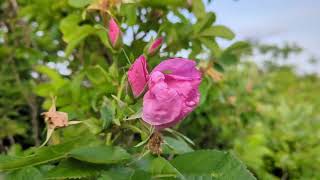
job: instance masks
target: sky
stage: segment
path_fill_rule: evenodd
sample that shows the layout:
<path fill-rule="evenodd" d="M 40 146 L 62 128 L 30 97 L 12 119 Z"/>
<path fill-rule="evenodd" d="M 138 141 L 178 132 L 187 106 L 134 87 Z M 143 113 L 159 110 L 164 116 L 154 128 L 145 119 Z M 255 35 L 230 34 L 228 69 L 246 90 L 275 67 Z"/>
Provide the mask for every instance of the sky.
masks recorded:
<path fill-rule="evenodd" d="M 290 63 L 295 64 L 298 72 L 315 72 L 320 73 L 320 63 L 313 65 L 306 63 L 308 57 L 313 56 L 320 60 L 320 53 L 319 49 L 320 45 L 320 0 L 235 0 L 212 0 L 214 1 L 206 6 L 206 11 L 214 11 L 217 16 L 217 24 L 222 24 L 231 28 L 237 35 L 236 40 L 248 39 L 247 38 L 260 40 L 261 42 L 281 44 L 285 42 L 294 42 L 305 48 L 304 53 L 298 56 L 291 57 Z"/>

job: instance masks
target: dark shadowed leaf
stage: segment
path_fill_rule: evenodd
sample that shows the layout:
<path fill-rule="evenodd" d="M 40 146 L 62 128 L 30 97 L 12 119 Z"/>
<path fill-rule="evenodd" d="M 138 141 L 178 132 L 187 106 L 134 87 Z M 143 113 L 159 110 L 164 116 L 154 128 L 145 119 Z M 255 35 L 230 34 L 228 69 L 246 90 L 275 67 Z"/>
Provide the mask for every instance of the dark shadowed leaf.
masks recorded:
<path fill-rule="evenodd" d="M 77 178 L 77 179 L 81 178 L 92 177 L 97 176 L 99 172 L 107 168 L 106 166 L 93 164 L 83 162 L 73 159 L 68 159 L 60 162 L 59 165 L 47 172 L 46 176 L 44 176 L 48 179 L 73 179 Z"/>

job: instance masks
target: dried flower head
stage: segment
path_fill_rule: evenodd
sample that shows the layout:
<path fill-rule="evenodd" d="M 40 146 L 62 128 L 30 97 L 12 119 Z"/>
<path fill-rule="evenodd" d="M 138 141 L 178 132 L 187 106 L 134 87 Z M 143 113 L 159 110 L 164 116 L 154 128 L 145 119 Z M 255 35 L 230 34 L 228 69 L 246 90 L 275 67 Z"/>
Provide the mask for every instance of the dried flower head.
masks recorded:
<path fill-rule="evenodd" d="M 52 104 L 48 112 L 45 112 L 41 114 L 44 115 L 46 123 L 48 124 L 49 128 L 63 127 L 68 126 L 68 114 L 64 112 L 62 112 L 56 111 L 56 97 L 52 97 Z"/>

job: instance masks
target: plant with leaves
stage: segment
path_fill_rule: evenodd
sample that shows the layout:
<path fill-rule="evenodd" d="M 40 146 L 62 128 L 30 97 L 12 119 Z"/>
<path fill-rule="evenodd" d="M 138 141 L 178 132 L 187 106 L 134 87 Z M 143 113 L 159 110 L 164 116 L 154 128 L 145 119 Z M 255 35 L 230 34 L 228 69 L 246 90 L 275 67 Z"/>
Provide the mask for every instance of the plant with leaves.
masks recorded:
<path fill-rule="evenodd" d="M 42 128 L 43 133 L 32 132 L 36 143 L 40 138 L 47 146 L 42 147 L 20 148 L 17 144 L 6 150 L 7 155 L 0 155 L 0 171 L 6 172 L 6 179 L 32 178 L 39 179 L 67 179 L 74 178 L 115 179 L 185 179 L 199 178 L 220 179 L 255 179 L 245 166 L 231 153 L 214 150 L 194 150 L 194 142 L 173 127 L 191 114 L 201 100 L 198 88 L 202 78 L 212 77 L 222 71 L 224 66 L 237 63 L 242 52 L 248 48 L 248 44 L 244 42 L 236 42 L 226 49 L 219 48 L 215 38 L 234 39 L 234 33 L 226 27 L 214 24 L 216 15 L 212 12 L 206 12 L 202 1 L 158 1 L 141 0 L 134 2 L 111 0 L 66 0 L 54 1 L 30 0 L 13 0 L 0 4 L 4 12 L 14 10 L 15 14 L 9 17 L 1 26 L 9 31 L 1 34 L 5 42 L 1 49 L 1 58 L 10 53 L 10 61 L 21 65 L 22 69 L 16 69 L 15 76 L 24 77 L 12 82 L 22 85 L 17 94 L 27 92 L 26 97 L 32 97 L 37 100 L 33 103 L 37 108 L 35 119 L 46 127 L 41 128 L 38 124 L 32 126 L 32 130 Z M 191 51 L 183 58 L 178 58 L 182 50 Z M 39 107 L 43 111 L 44 119 L 39 118 Z M 179 18 L 177 22 L 172 21 L 170 15 Z M 13 51 L 21 50 L 21 56 Z M 154 67 L 152 71 L 148 71 L 148 67 Z M 205 53 L 209 58 L 202 58 Z M 16 23 L 21 21 L 22 26 Z"/>

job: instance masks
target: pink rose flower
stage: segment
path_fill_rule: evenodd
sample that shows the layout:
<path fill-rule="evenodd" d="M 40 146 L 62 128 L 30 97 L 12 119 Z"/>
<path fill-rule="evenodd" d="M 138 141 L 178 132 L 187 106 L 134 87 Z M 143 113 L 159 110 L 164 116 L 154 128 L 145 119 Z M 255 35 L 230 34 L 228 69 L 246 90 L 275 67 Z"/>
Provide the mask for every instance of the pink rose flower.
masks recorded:
<path fill-rule="evenodd" d="M 120 28 L 116 22 L 112 17 L 109 22 L 109 29 L 108 34 L 109 40 L 113 48 L 115 48 L 121 44 L 121 33 L 122 35 Z"/>
<path fill-rule="evenodd" d="M 157 52 L 159 51 L 163 42 L 163 38 L 161 37 L 156 39 L 148 46 L 147 54 L 151 56 L 152 56 Z"/>
<path fill-rule="evenodd" d="M 134 92 L 139 92 L 136 94 L 141 94 L 144 88 L 140 88 L 143 87 L 148 86 L 148 90 L 143 97 L 143 107 L 142 118 L 144 121 L 158 129 L 160 129 L 173 126 L 185 118 L 198 105 L 200 97 L 199 88 L 201 80 L 201 73 L 197 70 L 195 61 L 182 58 L 174 58 L 163 61 L 153 69 L 149 76 L 146 70 L 146 63 L 145 58 L 140 56 L 132 66 L 129 71 L 128 74 L 130 84 Z"/>

